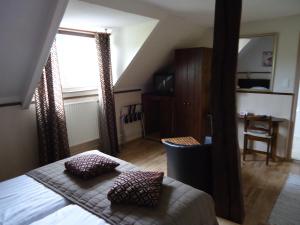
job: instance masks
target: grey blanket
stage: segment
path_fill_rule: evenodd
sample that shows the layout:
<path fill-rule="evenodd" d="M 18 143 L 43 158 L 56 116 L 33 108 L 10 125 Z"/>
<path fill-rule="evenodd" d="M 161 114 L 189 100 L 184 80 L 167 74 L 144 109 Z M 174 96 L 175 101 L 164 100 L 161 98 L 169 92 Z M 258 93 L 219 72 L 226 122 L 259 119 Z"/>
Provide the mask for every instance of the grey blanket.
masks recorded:
<path fill-rule="evenodd" d="M 112 186 L 115 179 L 121 172 L 128 171 L 139 170 L 136 166 L 122 160 L 109 156 L 98 151 L 94 150 L 82 154 L 88 154 L 92 153 L 102 155 L 110 158 L 120 163 L 115 172 L 110 173 L 88 180 L 83 180 L 70 175 L 65 171 L 64 162 L 70 159 L 62 160 L 28 172 L 27 175 L 33 178 L 68 199 L 72 202 L 84 208 L 90 212 L 104 219 L 109 223 L 113 225 L 129 225 L 127 224 L 142 225 L 158 224 L 163 225 L 217 225 L 213 201 L 209 195 L 203 192 L 168 177 L 164 177 L 162 191 L 160 201 L 158 206 L 154 208 L 140 207 L 132 205 L 112 204 L 107 198 L 107 193 Z"/>

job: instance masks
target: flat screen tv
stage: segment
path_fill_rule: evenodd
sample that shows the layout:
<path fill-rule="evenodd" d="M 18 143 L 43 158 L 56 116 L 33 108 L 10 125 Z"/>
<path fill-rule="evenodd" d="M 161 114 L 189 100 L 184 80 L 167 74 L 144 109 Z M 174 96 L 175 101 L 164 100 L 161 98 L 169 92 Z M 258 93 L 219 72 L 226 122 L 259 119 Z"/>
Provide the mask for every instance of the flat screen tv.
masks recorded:
<path fill-rule="evenodd" d="M 154 77 L 154 87 L 155 91 L 157 94 L 166 95 L 172 95 L 174 92 L 174 74 L 155 74 Z"/>

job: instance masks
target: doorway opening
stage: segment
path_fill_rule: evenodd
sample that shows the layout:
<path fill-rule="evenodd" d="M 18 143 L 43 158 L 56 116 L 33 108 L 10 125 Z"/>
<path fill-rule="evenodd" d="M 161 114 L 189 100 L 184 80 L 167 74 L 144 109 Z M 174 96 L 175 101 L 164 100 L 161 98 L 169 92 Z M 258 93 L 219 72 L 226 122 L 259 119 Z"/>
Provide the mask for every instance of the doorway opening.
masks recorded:
<path fill-rule="evenodd" d="M 292 159 L 299 160 L 300 160 L 300 97 L 299 95 L 300 89 L 298 93 L 298 98 L 296 110 L 295 124 L 294 129 L 294 133 L 292 149 Z"/>
<path fill-rule="evenodd" d="M 292 153 L 291 155 L 292 159 L 296 160 L 300 160 L 300 34 L 299 36 L 298 54 L 297 67 L 296 71 L 298 78 L 298 92 L 295 93 L 299 96 L 297 96 L 297 100 L 296 107 L 294 129 L 293 138 L 292 149 Z"/>

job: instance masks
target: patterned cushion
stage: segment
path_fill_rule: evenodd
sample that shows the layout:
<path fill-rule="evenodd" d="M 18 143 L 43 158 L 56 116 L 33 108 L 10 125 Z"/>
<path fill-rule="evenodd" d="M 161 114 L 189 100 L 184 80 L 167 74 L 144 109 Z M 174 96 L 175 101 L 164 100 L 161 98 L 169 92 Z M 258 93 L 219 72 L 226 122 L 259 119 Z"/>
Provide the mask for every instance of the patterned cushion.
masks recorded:
<path fill-rule="evenodd" d="M 68 172 L 74 175 L 85 179 L 97 176 L 98 175 L 112 170 L 120 164 L 118 163 L 105 157 L 95 154 L 88 154 L 86 155 L 82 155 L 65 162 L 65 167 Z"/>
<path fill-rule="evenodd" d="M 159 172 L 151 172 L 133 171 L 125 172 L 118 176 L 113 186 L 108 194 L 108 199 L 113 203 L 123 203 L 136 204 L 140 206 L 154 206 L 158 204 L 159 199 L 161 191 L 163 177 L 165 173 Z"/>

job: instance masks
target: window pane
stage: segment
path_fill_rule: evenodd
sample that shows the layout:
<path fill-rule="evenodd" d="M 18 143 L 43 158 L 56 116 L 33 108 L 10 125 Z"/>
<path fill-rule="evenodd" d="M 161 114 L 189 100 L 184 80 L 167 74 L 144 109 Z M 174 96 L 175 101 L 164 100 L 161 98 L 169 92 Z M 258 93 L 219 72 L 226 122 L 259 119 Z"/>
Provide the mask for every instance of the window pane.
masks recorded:
<path fill-rule="evenodd" d="M 57 34 L 57 50 L 59 66 L 60 74 L 63 91 L 69 91 L 97 89 L 98 85 L 98 74 L 99 72 L 97 60 L 97 56 L 95 40 L 94 38 L 77 36 L 61 34 Z"/>

